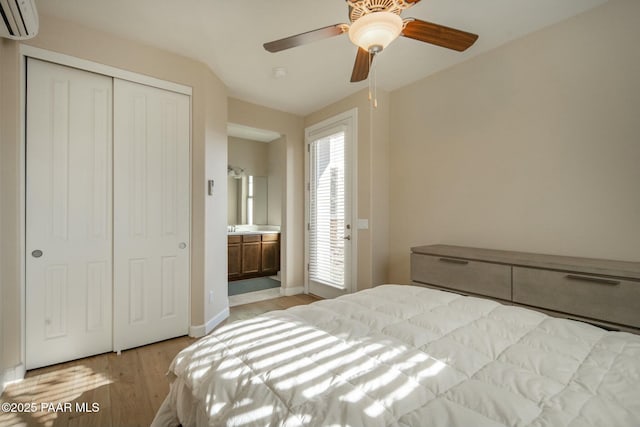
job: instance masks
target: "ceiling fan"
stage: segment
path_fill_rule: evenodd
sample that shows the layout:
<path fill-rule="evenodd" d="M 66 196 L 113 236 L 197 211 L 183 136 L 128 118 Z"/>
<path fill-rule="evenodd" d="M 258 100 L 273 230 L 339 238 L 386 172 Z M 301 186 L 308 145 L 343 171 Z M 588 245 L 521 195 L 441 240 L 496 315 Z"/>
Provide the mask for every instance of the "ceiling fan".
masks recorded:
<path fill-rule="evenodd" d="M 266 43 L 262 46 L 269 52 L 277 52 L 316 41 L 347 33 L 353 43 L 359 47 L 356 58 L 350 82 L 358 82 L 367 79 L 374 56 L 385 48 L 400 35 L 420 41 L 463 52 L 477 41 L 478 35 L 413 18 L 402 19 L 400 15 L 402 11 L 415 5 L 421 0 L 346 0 L 349 8 L 349 17 L 351 24 L 336 24 Z"/>

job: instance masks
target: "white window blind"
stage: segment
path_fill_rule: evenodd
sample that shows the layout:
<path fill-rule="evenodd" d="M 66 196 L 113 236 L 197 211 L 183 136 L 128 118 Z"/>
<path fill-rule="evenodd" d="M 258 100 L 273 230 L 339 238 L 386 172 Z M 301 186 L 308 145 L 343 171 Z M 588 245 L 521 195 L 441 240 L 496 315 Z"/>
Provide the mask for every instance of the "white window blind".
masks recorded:
<path fill-rule="evenodd" d="M 310 147 L 310 196 L 309 265 L 309 279 L 341 288 L 345 288 L 345 139 L 345 131 L 337 133 L 312 141 Z"/>

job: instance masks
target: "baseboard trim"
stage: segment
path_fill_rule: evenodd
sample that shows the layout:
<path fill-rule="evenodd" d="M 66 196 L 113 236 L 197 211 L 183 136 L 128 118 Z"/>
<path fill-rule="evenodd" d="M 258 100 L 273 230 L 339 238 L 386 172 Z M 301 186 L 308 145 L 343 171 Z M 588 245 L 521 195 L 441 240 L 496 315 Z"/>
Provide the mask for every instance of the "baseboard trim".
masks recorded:
<path fill-rule="evenodd" d="M 211 318 L 206 324 L 200 325 L 193 325 L 189 327 L 189 336 L 197 338 L 202 337 L 206 335 L 210 332 L 223 321 L 228 318 L 230 313 L 228 306 L 226 308 Z"/>
<path fill-rule="evenodd" d="M 4 371 L 0 372 L 0 395 L 3 393 L 7 385 L 24 379 L 26 373 L 26 369 L 24 364 L 20 364 L 14 367 L 5 369 Z"/>
<path fill-rule="evenodd" d="M 240 305 L 248 304 L 280 297 L 281 295 L 279 288 L 270 288 L 270 289 L 235 295 L 229 296 L 229 307 L 234 307 Z"/>
<path fill-rule="evenodd" d="M 303 285 L 298 287 L 290 287 L 286 288 L 282 287 L 280 288 L 280 292 L 282 296 L 290 296 L 294 295 L 303 294 L 304 293 L 304 289 Z"/>

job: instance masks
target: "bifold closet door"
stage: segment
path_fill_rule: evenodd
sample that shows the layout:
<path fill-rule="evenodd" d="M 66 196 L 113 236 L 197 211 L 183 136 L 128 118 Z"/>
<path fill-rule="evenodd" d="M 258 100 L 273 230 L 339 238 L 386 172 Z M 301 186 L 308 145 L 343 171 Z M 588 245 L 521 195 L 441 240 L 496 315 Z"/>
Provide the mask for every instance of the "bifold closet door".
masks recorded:
<path fill-rule="evenodd" d="M 112 350 L 112 78 L 33 59 L 27 62 L 26 157 L 26 368 L 31 369 Z"/>
<path fill-rule="evenodd" d="M 187 334 L 189 322 L 190 187 L 189 182 L 190 100 L 188 96 L 121 80 L 114 79 L 114 350 L 117 351 Z"/>

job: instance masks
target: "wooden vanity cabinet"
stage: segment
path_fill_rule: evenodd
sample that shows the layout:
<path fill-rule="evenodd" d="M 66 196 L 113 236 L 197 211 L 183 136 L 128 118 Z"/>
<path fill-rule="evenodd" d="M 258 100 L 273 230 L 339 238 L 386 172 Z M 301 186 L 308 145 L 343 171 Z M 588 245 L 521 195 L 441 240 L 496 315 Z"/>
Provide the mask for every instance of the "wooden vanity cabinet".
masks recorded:
<path fill-rule="evenodd" d="M 276 274 L 280 268 L 280 250 L 279 234 L 266 234 L 262 236 L 261 253 L 262 269 L 262 273 L 271 275 Z"/>
<path fill-rule="evenodd" d="M 280 233 L 269 233 L 267 234 L 255 234 L 233 235 L 228 235 L 228 280 L 230 281 L 256 277 L 275 275 L 280 269 Z"/>
<path fill-rule="evenodd" d="M 242 270 L 241 274 L 244 276 L 259 273 L 261 270 L 261 235 L 242 235 Z"/>
<path fill-rule="evenodd" d="M 234 280 L 240 277 L 242 273 L 242 236 L 238 235 L 228 235 L 228 276 L 229 280 Z"/>

